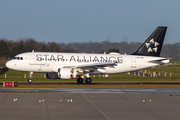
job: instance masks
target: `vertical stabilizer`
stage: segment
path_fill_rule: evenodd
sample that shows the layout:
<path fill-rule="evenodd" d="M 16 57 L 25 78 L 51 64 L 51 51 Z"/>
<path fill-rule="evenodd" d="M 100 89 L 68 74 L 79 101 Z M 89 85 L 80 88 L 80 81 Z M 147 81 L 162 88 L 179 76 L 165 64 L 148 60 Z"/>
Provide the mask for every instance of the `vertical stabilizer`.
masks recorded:
<path fill-rule="evenodd" d="M 131 55 L 138 55 L 153 56 L 158 56 L 156 57 L 160 56 L 161 50 L 163 43 L 167 28 L 168 27 L 164 27 L 160 26 L 161 27 L 157 27 L 156 29 L 149 37 L 136 52 Z"/>

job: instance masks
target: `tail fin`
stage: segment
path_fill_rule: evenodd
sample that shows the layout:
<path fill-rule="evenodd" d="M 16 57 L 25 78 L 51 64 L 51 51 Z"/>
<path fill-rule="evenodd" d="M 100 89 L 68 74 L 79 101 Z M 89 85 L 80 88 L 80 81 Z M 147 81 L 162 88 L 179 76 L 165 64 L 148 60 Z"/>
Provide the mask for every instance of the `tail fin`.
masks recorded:
<path fill-rule="evenodd" d="M 156 29 L 149 37 L 136 52 L 131 55 L 138 55 L 153 56 L 158 56 L 159 58 L 161 51 L 161 50 L 163 43 L 167 28 L 168 27 L 164 27 L 160 26 L 156 28 Z"/>

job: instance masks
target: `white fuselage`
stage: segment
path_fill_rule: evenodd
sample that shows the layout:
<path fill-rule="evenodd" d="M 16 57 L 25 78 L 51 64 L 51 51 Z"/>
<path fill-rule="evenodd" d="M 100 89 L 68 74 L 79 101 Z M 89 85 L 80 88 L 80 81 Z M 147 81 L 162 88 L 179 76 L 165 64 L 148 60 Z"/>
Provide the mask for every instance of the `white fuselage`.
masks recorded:
<path fill-rule="evenodd" d="M 150 62 L 148 61 L 153 61 L 161 59 L 164 59 L 161 57 L 145 56 L 131 55 L 111 54 L 95 54 L 75 53 L 65 53 L 35 52 L 26 52 L 28 53 L 23 53 L 16 56 L 16 59 L 13 59 L 7 62 L 6 65 L 9 68 L 14 70 L 32 72 L 47 72 L 45 73 L 54 72 L 58 72 L 58 68 L 62 68 L 66 66 L 72 66 L 85 65 L 97 63 L 115 62 L 116 63 L 114 67 L 107 67 L 98 69 L 95 71 L 89 73 L 92 74 L 111 74 L 120 73 L 142 69 L 143 69 L 159 65 L 159 63 L 154 62 Z M 169 60 L 165 60 L 161 61 L 161 64 L 169 63 Z"/>

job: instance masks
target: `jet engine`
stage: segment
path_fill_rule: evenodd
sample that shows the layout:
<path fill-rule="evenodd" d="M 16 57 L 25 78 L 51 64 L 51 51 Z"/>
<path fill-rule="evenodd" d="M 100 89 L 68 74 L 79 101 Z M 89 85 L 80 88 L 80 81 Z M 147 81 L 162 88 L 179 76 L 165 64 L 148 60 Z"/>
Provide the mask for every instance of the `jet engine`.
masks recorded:
<path fill-rule="evenodd" d="M 46 78 L 49 79 L 58 79 L 58 73 L 52 72 L 54 73 L 46 73 Z"/>
<path fill-rule="evenodd" d="M 57 78 L 62 79 L 71 79 L 76 78 L 76 70 L 75 70 L 72 68 L 59 68 L 57 73 L 47 73 L 46 76 L 48 79 L 59 79 Z"/>

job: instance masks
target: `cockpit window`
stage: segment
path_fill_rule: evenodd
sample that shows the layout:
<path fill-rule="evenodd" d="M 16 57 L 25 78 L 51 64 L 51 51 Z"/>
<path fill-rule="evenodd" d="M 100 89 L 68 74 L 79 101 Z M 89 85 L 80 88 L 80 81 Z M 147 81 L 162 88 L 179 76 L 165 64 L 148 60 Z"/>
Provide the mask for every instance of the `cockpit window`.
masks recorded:
<path fill-rule="evenodd" d="M 23 57 L 15 57 L 12 59 L 16 60 L 14 59 L 19 60 L 23 60 Z"/>

